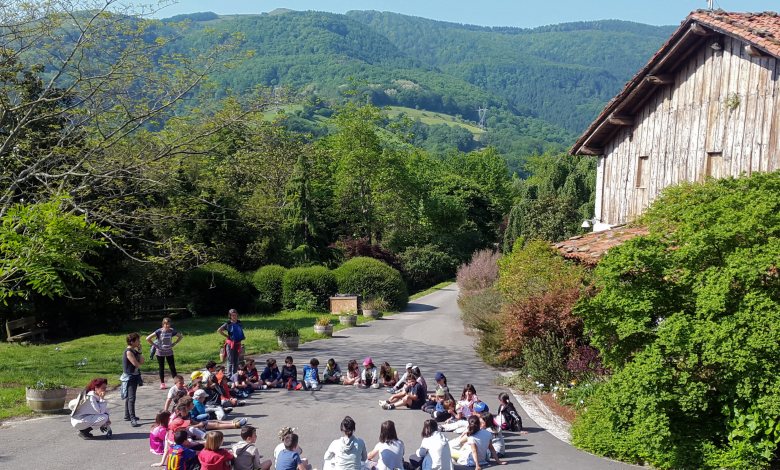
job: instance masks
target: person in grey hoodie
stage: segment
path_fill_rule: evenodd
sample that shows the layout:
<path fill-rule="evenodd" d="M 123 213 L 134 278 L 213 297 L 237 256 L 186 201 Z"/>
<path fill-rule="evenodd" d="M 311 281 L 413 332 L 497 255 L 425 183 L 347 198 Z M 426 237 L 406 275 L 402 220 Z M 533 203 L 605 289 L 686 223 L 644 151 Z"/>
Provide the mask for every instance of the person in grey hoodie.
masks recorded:
<path fill-rule="evenodd" d="M 325 463 L 324 470 L 361 470 L 362 465 L 367 459 L 367 451 L 365 443 L 362 439 L 354 436 L 355 426 L 355 422 L 349 415 L 342 420 L 340 428 L 344 435 L 338 439 L 332 441 L 326 452 L 324 457 Z"/>

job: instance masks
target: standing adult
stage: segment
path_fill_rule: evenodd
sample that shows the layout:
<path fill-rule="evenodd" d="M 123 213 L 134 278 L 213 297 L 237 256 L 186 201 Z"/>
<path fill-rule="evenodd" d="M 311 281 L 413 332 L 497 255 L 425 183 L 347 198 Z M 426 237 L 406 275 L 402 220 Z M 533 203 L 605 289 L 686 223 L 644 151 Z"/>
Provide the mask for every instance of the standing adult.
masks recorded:
<path fill-rule="evenodd" d="M 162 326 L 158 329 L 146 337 L 147 341 L 154 350 L 157 358 L 159 367 L 160 389 L 166 389 L 165 376 L 165 365 L 166 359 L 173 379 L 176 375 L 176 371 L 173 348 L 180 342 L 183 337 L 182 333 L 174 329 L 170 318 L 167 317 L 162 319 Z"/>
<path fill-rule="evenodd" d="M 228 313 L 230 319 L 218 328 L 217 332 L 226 338 L 226 346 L 227 372 L 230 377 L 237 372 L 241 343 L 245 338 L 244 332 L 241 323 L 238 319 L 238 313 L 236 309 L 230 309 Z"/>
<path fill-rule="evenodd" d="M 367 459 L 367 449 L 364 441 L 354 435 L 355 427 L 355 422 L 349 415 L 342 420 L 340 429 L 344 435 L 338 439 L 334 440 L 325 452 L 324 459 L 326 464 L 324 468 L 332 470 L 361 470 L 363 464 Z"/>
<path fill-rule="evenodd" d="M 131 426 L 136 427 L 140 426 L 135 412 L 135 408 L 137 389 L 141 381 L 141 372 L 140 367 L 143 363 L 144 359 L 140 349 L 140 335 L 136 333 L 127 334 L 126 340 L 127 346 L 124 352 L 123 359 L 123 375 L 122 380 L 126 383 L 126 387 L 125 410 L 124 419 L 130 422 Z"/>
<path fill-rule="evenodd" d="M 79 437 L 86 439 L 92 439 L 94 436 L 90 433 L 94 427 L 99 427 L 102 432 L 105 433 L 107 438 L 111 437 L 112 433 L 110 425 L 111 423 L 106 402 L 104 398 L 107 386 L 107 378 L 93 378 L 76 399 L 72 401 L 71 423 L 73 427 L 79 431 Z"/>

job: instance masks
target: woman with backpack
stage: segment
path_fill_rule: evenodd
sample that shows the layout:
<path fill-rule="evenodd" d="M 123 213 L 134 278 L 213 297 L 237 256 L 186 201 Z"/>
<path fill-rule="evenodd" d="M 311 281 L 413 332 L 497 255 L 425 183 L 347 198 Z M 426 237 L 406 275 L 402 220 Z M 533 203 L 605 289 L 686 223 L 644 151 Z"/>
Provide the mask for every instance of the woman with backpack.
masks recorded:
<path fill-rule="evenodd" d="M 241 343 L 245 338 L 244 332 L 241 323 L 238 319 L 238 313 L 236 309 L 229 309 L 229 320 L 223 324 L 218 328 L 217 333 L 222 335 L 226 338 L 225 343 L 227 366 L 227 374 L 230 378 L 237 372 Z"/>

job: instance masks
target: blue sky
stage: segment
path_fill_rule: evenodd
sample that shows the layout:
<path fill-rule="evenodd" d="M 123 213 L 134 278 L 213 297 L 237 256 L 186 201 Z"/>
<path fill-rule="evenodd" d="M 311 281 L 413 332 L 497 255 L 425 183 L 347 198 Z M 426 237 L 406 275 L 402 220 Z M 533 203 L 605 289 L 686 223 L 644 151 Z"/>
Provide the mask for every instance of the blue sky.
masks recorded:
<path fill-rule="evenodd" d="M 156 17 L 169 17 L 177 14 L 204 11 L 212 11 L 219 14 L 254 13 L 267 12 L 277 8 L 287 8 L 295 10 L 315 10 L 342 13 L 351 10 L 370 10 L 389 11 L 444 21 L 490 26 L 506 26 L 529 27 L 573 21 L 608 19 L 619 19 L 657 25 L 677 25 L 692 10 L 706 8 L 707 0 L 539 0 L 535 1 L 521 0 L 302 0 L 279 1 L 275 0 L 180 0 L 177 4 L 167 7 L 158 13 Z M 715 0 L 715 6 L 731 11 L 778 11 L 780 4 L 777 0 Z"/>

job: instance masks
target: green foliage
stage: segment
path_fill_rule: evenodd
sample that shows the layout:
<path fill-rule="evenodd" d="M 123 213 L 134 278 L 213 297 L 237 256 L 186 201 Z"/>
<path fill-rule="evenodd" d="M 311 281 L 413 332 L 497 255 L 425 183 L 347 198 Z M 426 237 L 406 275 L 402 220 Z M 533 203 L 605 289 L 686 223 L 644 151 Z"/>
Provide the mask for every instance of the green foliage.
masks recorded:
<path fill-rule="evenodd" d="M 98 249 L 107 244 L 100 236 L 106 229 L 94 223 L 88 222 L 85 217 L 68 212 L 69 198 L 58 197 L 50 201 L 30 204 L 14 204 L 0 218 L 0 303 L 6 304 L 9 299 L 15 297 L 26 298 L 32 293 L 49 297 L 62 296 L 69 292 L 68 283 L 92 281 L 99 273 L 86 259 L 88 255 L 95 255 Z"/>
<path fill-rule="evenodd" d="M 223 263 L 211 262 L 198 267 L 186 274 L 184 289 L 189 300 L 188 307 L 193 314 L 202 316 L 217 315 L 225 315 L 230 308 L 235 308 L 240 312 L 245 312 L 250 310 L 252 306 L 252 298 L 251 285 L 245 276 L 234 268 Z"/>
<path fill-rule="evenodd" d="M 334 271 L 338 284 L 338 290 L 343 293 L 351 293 L 361 295 L 364 299 L 381 297 L 388 301 L 391 309 L 400 310 L 408 303 L 408 295 L 406 286 L 399 272 L 381 261 L 366 257 L 356 257 L 346 262 Z"/>
<path fill-rule="evenodd" d="M 336 276 L 324 266 L 313 266 L 309 267 L 300 267 L 288 269 L 283 278 L 282 287 L 282 302 L 287 308 L 294 307 L 297 301 L 308 302 L 308 295 L 298 293 L 305 290 L 315 297 L 316 302 L 315 305 L 319 310 L 323 310 L 327 307 L 329 297 L 335 294 L 337 290 Z"/>
<path fill-rule="evenodd" d="M 295 291 L 292 301 L 294 310 L 313 311 L 322 311 L 323 309 L 322 305 L 318 301 L 317 297 L 313 293 L 307 289 Z"/>
<path fill-rule="evenodd" d="M 264 306 L 263 311 L 274 311 L 282 308 L 282 281 L 287 268 L 278 265 L 267 265 L 258 269 L 254 274 L 252 278 L 252 283 L 258 294 L 258 300 L 259 306 Z"/>
<path fill-rule="evenodd" d="M 294 325 L 288 324 L 283 324 L 283 325 L 275 329 L 274 332 L 275 335 L 280 338 L 294 338 L 300 336 L 299 330 Z"/>
<path fill-rule="evenodd" d="M 549 332 L 539 336 L 531 338 L 525 346 L 522 351 L 524 367 L 524 371 L 527 375 L 543 384 L 549 388 L 553 388 L 553 384 L 566 383 L 568 376 L 566 372 L 565 363 L 567 353 L 565 344 L 563 340 L 552 333 Z"/>
<path fill-rule="evenodd" d="M 409 247 L 403 252 L 399 254 L 403 269 L 404 274 L 408 282 L 410 289 L 414 291 L 425 288 L 438 283 L 442 281 L 453 277 L 457 261 L 436 245 L 429 244 L 421 247 Z"/>
<path fill-rule="evenodd" d="M 530 158 L 524 168 L 530 175 L 526 180 L 516 180 L 514 189 L 517 195 L 509 215 L 508 226 L 504 234 L 504 247 L 507 252 L 518 237 L 559 241 L 581 232 L 581 221 L 592 217 L 595 200 L 596 167 L 594 158 L 565 155 L 548 155 Z"/>
<path fill-rule="evenodd" d="M 726 179 L 700 184 L 687 184 L 667 189 L 641 219 L 651 232 L 610 251 L 594 271 L 598 294 L 582 302 L 578 309 L 594 342 L 616 374 L 600 389 L 573 430 L 574 441 L 590 451 L 634 461 L 646 461 L 659 468 L 767 468 L 780 440 L 777 418 L 780 407 L 780 351 L 780 274 L 780 172 L 739 179 Z"/>
<path fill-rule="evenodd" d="M 502 296 L 497 289 L 491 287 L 482 290 L 465 293 L 458 298 L 458 304 L 461 310 L 464 324 L 478 333 L 478 338 L 476 349 L 483 361 L 494 366 L 505 365 L 501 358 L 500 354 L 503 344 L 503 334 L 500 315 L 503 304 Z"/>

